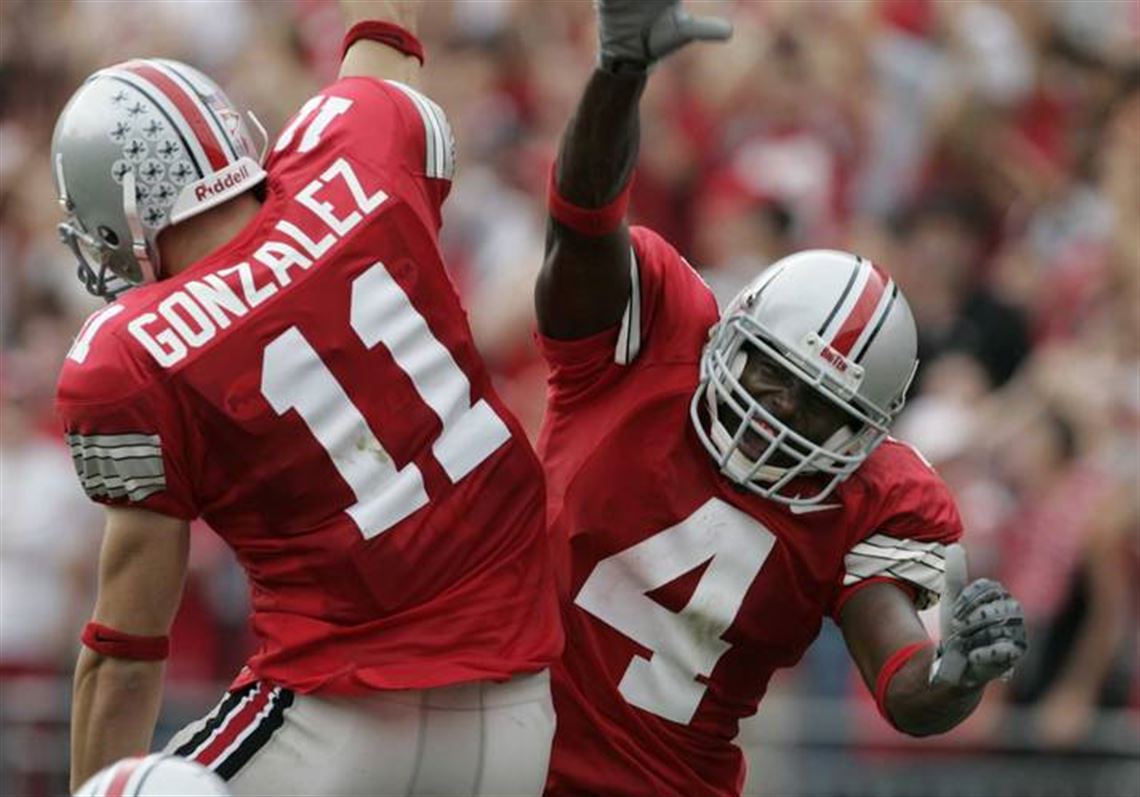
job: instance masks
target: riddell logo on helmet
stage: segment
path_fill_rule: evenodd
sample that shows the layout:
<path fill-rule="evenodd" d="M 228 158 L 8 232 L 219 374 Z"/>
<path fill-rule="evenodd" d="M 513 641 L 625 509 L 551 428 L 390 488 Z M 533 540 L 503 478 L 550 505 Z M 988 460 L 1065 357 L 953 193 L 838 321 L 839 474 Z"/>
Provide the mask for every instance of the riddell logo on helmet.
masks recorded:
<path fill-rule="evenodd" d="M 232 172 L 209 183 L 200 185 L 195 188 L 195 197 L 197 201 L 201 201 L 220 193 L 240 184 L 250 177 L 249 167 L 243 164 L 240 170 Z"/>
<path fill-rule="evenodd" d="M 848 369 L 848 362 L 840 353 L 825 343 L 820 348 L 820 356 L 834 367 L 841 373 L 845 373 Z"/>

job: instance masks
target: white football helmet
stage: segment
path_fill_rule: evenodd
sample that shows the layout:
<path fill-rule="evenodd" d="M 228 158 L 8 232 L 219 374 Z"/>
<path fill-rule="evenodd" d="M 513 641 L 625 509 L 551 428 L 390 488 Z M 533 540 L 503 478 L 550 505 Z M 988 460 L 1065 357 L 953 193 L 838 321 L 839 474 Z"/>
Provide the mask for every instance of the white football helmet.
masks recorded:
<path fill-rule="evenodd" d="M 830 250 L 809 250 L 786 257 L 770 266 L 734 298 L 712 331 L 700 363 L 700 382 L 689 411 L 698 435 L 724 475 L 748 490 L 786 505 L 812 505 L 824 499 L 871 454 L 887 433 L 891 422 L 901 409 L 917 366 L 917 334 L 911 310 L 896 283 L 870 261 L 849 253 Z M 766 355 L 846 413 L 851 421 L 822 443 L 814 442 L 770 412 L 742 386 L 740 379 L 752 351 Z M 795 479 L 804 476 L 816 477 L 809 482 Z"/>
<path fill-rule="evenodd" d="M 79 261 L 79 276 L 89 292 L 109 298 L 134 285 L 155 280 L 160 271 L 157 237 L 163 229 L 219 204 L 258 184 L 266 177 L 262 165 L 267 137 L 255 118 L 249 117 L 264 139 L 259 153 L 244 121 L 220 88 L 202 73 L 180 62 L 139 58 L 95 72 L 72 96 L 58 119 L 52 139 L 51 156 L 57 191 L 67 218 L 58 231 Z"/>
<path fill-rule="evenodd" d="M 76 792 L 76 797 L 228 797 L 231 793 L 222 779 L 204 766 L 187 759 L 158 753 L 142 757 L 132 757 L 123 759 L 97 773 L 85 782 Z"/>

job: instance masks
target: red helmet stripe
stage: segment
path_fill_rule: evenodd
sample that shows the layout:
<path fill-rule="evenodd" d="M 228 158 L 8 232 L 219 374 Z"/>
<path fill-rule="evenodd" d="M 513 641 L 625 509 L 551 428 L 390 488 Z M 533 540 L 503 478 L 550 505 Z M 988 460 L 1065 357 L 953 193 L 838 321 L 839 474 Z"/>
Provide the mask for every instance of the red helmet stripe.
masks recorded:
<path fill-rule="evenodd" d="M 106 797 L 123 797 L 128 782 L 135 771 L 139 767 L 143 760 L 141 757 L 122 762 L 116 767 L 114 775 L 106 791 Z"/>
<path fill-rule="evenodd" d="M 164 61 L 155 59 L 151 63 L 157 68 L 177 83 L 195 101 L 210 125 L 216 140 L 220 141 L 226 154 L 228 162 L 232 163 L 240 157 L 235 147 L 235 143 L 227 134 L 225 127 L 217 112 L 208 101 L 203 101 L 194 86 L 194 82 L 180 69 L 180 65 L 175 62 Z"/>
<path fill-rule="evenodd" d="M 852 348 L 863 332 L 878 308 L 889 280 L 873 263 L 867 263 L 871 268 L 859 297 L 843 323 L 830 342 L 831 347 L 846 357 L 850 354 Z"/>
<path fill-rule="evenodd" d="M 144 63 L 131 63 L 124 66 L 126 70 L 146 80 L 162 93 L 167 100 L 172 103 L 179 113 L 186 121 L 197 140 L 206 154 L 212 168 L 216 171 L 226 167 L 229 163 L 222 145 L 198 104 L 201 100 L 192 96 L 172 79 L 155 67 Z"/>

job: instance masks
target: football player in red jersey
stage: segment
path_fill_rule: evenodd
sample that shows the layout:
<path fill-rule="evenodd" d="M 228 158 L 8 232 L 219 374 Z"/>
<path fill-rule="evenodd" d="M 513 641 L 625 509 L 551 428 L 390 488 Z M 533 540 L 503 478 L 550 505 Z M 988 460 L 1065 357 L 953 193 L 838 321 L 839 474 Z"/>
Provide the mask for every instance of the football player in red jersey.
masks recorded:
<path fill-rule="evenodd" d="M 538 794 L 542 790 L 554 726 L 547 669 L 563 643 L 545 528 L 543 471 L 518 424 L 495 394 L 440 256 L 436 237 L 453 170 L 453 142 L 444 112 L 415 88 L 424 52 L 414 33 L 415 10 L 406 4 L 350 2 L 340 78 L 301 107 L 264 158 L 232 104 L 208 78 L 184 64 L 154 59 L 130 61 L 99 71 L 77 91 L 59 118 L 51 148 L 56 186 L 67 217 L 59 229 L 93 292 L 120 295 L 81 329 L 59 378 L 58 409 L 83 487 L 108 510 L 98 598 L 77 665 L 72 726 L 72 785 L 76 786 L 107 763 L 149 748 L 161 695 L 162 665 L 186 567 L 190 520 L 201 516 L 232 547 L 249 578 L 257 648 L 217 709 L 176 736 L 166 751 L 196 760 L 226 779 L 234 794 Z"/>
<path fill-rule="evenodd" d="M 548 406 L 538 446 L 547 471 L 551 530 L 562 546 L 559 579 L 568 645 L 553 674 L 558 724 L 546 794 L 711 797 L 739 795 L 746 769 L 734 740 L 740 719 L 754 714 L 774 670 L 795 664 L 828 616 L 835 620 L 883 715 L 898 729 L 916 735 L 944 732 L 972 712 L 986 683 L 1008 671 L 1026 648 L 1021 609 L 1000 584 L 983 579 L 966 586 L 959 515 L 944 483 L 913 450 L 887 437 L 916 366 L 916 332 L 907 302 L 887 273 L 862 257 L 835 251 L 804 251 L 773 264 L 740 293 L 722 315 L 700 277 L 670 245 L 650 230 L 626 226 L 625 205 L 638 147 L 638 103 L 652 63 L 691 41 L 728 39 L 728 22 L 687 15 L 678 0 L 597 0 L 601 56 L 565 134 L 551 180 L 549 244 L 535 291 L 541 347 L 550 367 Z M 943 595 L 942 640 L 936 652 L 916 613 Z"/>

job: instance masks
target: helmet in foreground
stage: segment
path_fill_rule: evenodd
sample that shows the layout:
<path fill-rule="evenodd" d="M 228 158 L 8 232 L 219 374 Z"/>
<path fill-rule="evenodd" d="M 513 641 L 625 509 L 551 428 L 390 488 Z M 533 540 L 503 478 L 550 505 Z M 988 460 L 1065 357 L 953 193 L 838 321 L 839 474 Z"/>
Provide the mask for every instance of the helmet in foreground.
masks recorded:
<path fill-rule="evenodd" d="M 222 779 L 205 767 L 187 759 L 157 753 L 142 757 L 125 758 L 95 774 L 78 789 L 75 797 L 227 797 L 230 793 Z"/>
<path fill-rule="evenodd" d="M 891 422 L 901 409 L 917 366 L 917 334 L 911 310 L 896 283 L 870 261 L 849 253 L 830 250 L 809 250 L 786 257 L 769 267 L 735 297 L 713 329 L 701 359 L 700 382 L 689 411 L 699 437 L 725 476 L 753 493 L 790 505 L 812 505 L 824 499 L 869 456 L 887 434 Z M 814 441 L 775 415 L 745 389 L 740 379 L 751 357 L 765 357 L 784 368 L 842 413 L 847 422 L 824 441 Z M 816 477 L 809 483 L 798 477 Z"/>
<path fill-rule="evenodd" d="M 134 285 L 155 280 L 160 271 L 157 237 L 164 228 L 215 206 L 258 184 L 266 177 L 261 165 L 263 152 L 256 152 L 248 127 L 220 88 L 203 74 L 184 64 L 167 60 L 151 59 L 128 61 L 96 72 L 73 95 L 57 120 L 51 147 L 52 167 L 59 199 L 67 218 L 59 227 L 60 236 L 79 260 L 79 277 L 91 293 L 109 298 Z"/>

